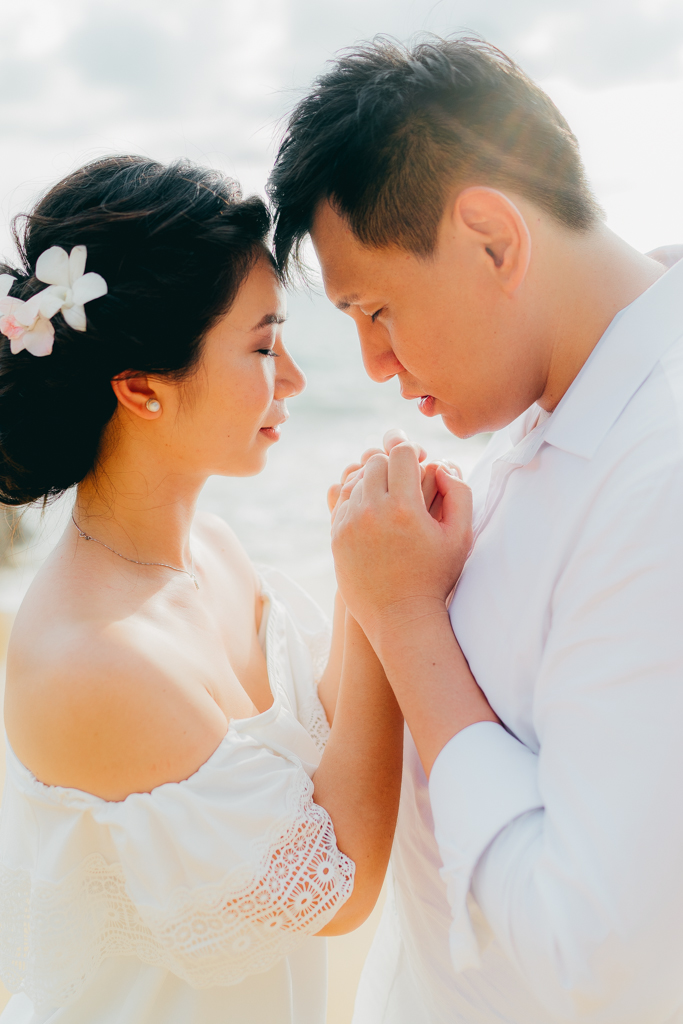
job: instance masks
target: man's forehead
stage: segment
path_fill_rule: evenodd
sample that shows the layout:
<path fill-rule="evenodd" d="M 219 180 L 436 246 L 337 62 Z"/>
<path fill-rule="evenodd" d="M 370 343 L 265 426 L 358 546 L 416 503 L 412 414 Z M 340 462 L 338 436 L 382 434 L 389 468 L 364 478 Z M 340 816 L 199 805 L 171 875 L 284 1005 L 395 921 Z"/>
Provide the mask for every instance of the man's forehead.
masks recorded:
<path fill-rule="evenodd" d="M 320 260 L 327 267 L 344 271 L 351 265 L 363 261 L 364 248 L 355 235 L 347 220 L 338 214 L 326 199 L 318 204 L 311 226 L 310 234 L 313 245 Z"/>
<path fill-rule="evenodd" d="M 391 259 L 391 253 L 386 250 L 370 248 L 359 241 L 347 221 L 336 212 L 328 200 L 319 203 L 310 231 L 311 239 L 319 261 L 326 293 L 331 302 L 340 310 L 346 310 L 365 301 L 379 289 L 383 291 L 391 268 L 386 265 Z"/>
<path fill-rule="evenodd" d="M 367 266 L 365 261 L 359 260 L 356 253 L 351 249 L 342 245 L 326 244 L 312 234 L 312 239 L 322 275 L 325 291 L 330 301 L 340 309 L 347 309 L 361 300 L 372 275 L 372 268 Z"/>
<path fill-rule="evenodd" d="M 352 235 L 350 226 L 347 220 L 341 215 L 337 211 L 328 198 L 318 201 L 312 219 L 312 233 L 339 232 L 347 232 Z"/>

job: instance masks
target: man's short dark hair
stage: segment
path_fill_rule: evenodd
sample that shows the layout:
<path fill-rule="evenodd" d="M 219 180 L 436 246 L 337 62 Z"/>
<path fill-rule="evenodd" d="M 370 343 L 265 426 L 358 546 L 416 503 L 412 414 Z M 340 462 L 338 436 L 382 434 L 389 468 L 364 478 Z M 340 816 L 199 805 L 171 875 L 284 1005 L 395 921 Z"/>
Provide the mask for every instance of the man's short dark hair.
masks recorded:
<path fill-rule="evenodd" d="M 275 253 L 280 268 L 285 269 L 291 257 L 298 261 L 301 243 L 309 231 L 319 202 L 329 200 L 364 245 L 378 247 L 396 246 L 426 257 L 433 251 L 445 204 L 453 189 L 481 184 L 522 195 L 572 229 L 583 231 L 594 225 L 601 212 L 587 182 L 575 136 L 553 102 L 513 61 L 495 47 L 477 38 L 432 39 L 409 49 L 381 36 L 370 44 L 343 53 L 292 112 L 269 183 L 269 193 L 276 208 Z"/>

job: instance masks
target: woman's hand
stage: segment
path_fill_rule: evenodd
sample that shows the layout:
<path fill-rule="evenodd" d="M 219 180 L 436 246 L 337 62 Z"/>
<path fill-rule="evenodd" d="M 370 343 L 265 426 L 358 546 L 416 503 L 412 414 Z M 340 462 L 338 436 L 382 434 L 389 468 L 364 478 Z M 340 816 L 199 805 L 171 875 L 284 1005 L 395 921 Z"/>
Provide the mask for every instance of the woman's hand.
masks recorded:
<path fill-rule="evenodd" d="M 425 505 L 434 519 L 438 522 L 442 520 L 443 497 L 437 482 L 438 466 L 445 466 L 448 471 L 462 478 L 460 468 L 450 461 L 434 462 L 426 462 L 427 453 L 421 446 L 409 440 L 403 430 L 393 428 L 385 433 L 383 440 L 384 449 L 370 448 L 363 453 L 359 462 L 348 465 L 343 471 L 340 482 L 331 486 L 327 493 L 328 507 L 334 521 L 335 512 L 340 502 L 348 498 L 357 481 L 363 477 L 366 463 L 375 454 L 388 455 L 395 446 L 408 442 L 414 447 L 420 464 L 422 488 Z"/>

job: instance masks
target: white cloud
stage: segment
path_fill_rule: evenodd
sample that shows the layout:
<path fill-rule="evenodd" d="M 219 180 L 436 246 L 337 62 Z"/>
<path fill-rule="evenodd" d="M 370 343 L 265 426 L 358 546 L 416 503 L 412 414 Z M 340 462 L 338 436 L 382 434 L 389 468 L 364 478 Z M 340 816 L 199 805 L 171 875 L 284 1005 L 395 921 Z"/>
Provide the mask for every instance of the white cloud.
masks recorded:
<path fill-rule="evenodd" d="M 590 179 L 606 212 L 608 225 L 639 249 L 646 251 L 659 245 L 683 241 L 683 192 L 680 185 L 683 166 L 683 133 L 680 129 L 683 112 L 683 78 L 676 82 L 626 85 L 600 90 L 580 89 L 566 82 L 548 81 L 543 85 L 568 119 L 579 140 Z"/>
<path fill-rule="evenodd" d="M 0 167 L 0 216 L 5 222 L 10 214 L 26 208 L 38 192 L 82 162 L 110 151 L 134 151 L 165 160 L 184 155 L 219 167 L 240 178 L 248 191 L 263 188 L 272 154 L 275 123 L 337 49 L 381 31 L 403 38 L 426 29 L 444 34 L 466 27 L 480 32 L 521 60 L 533 75 L 543 78 L 579 136 L 591 177 L 615 227 L 640 245 L 683 238 L 678 181 L 681 164 L 679 127 L 683 110 L 683 7 L 678 0 L 560 0 L 517 0 L 360 0 L 130 0 L 23 0 L 3 5 L 3 60 L 0 66 L 0 136 L 4 161 Z M 5 231 L 0 246 L 8 249 Z"/>

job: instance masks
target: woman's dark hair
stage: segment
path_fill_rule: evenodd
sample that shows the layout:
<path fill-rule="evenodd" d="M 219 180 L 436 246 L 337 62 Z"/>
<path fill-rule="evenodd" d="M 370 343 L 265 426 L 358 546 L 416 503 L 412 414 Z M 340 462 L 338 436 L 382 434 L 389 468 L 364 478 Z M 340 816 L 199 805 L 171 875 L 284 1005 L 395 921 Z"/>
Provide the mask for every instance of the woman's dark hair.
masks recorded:
<path fill-rule="evenodd" d="M 342 53 L 292 111 L 270 180 L 269 193 L 276 209 L 275 254 L 282 271 L 292 256 L 301 268 L 301 244 L 311 227 L 318 203 L 328 199 L 363 244 L 380 248 L 396 246 L 424 257 L 433 252 L 447 197 L 454 188 L 481 185 L 517 192 L 551 214 L 557 221 L 579 231 L 592 227 L 601 212 L 587 183 L 575 137 L 553 102 L 513 61 L 495 47 L 478 38 L 433 39 L 408 48 L 380 36 L 371 43 Z"/>
<path fill-rule="evenodd" d="M 17 505 L 54 498 L 84 478 L 95 466 L 103 432 L 117 405 L 110 381 L 125 371 L 184 380 L 198 364 L 203 335 L 230 308 L 238 289 L 261 254 L 271 259 L 266 243 L 271 221 L 260 197 L 242 198 L 238 183 L 216 172 L 183 161 L 166 166 L 137 156 L 116 156 L 90 163 L 55 185 L 30 213 L 14 222 L 21 269 L 0 265 L 0 271 L 17 277 L 10 295 L 25 300 L 46 286 L 35 278 L 36 259 L 46 250 L 57 245 L 69 252 L 75 244 L 87 246 L 86 272 L 98 272 L 108 284 L 108 294 L 86 304 L 87 329 L 83 334 L 68 327 L 60 312 L 52 318 L 56 338 L 51 356 L 36 357 L 24 350 L 12 356 L 8 339 L 0 335 L 0 504 Z"/>

